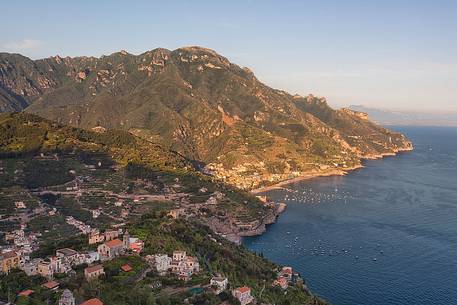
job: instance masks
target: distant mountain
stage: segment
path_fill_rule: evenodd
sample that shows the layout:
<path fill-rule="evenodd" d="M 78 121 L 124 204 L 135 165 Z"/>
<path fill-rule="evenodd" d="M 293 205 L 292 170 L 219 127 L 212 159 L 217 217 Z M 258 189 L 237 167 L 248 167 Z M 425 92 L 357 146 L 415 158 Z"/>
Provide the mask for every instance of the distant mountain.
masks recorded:
<path fill-rule="evenodd" d="M 351 105 L 349 108 L 356 111 L 367 113 L 371 120 L 382 125 L 408 125 L 431 126 L 457 126 L 457 113 L 450 114 L 438 113 L 413 112 L 401 111 L 394 111 L 382 109 L 366 107 L 361 105 Z"/>
<path fill-rule="evenodd" d="M 361 158 L 374 158 L 412 148 L 411 144 L 403 135 L 388 130 L 369 121 L 364 114 L 347 109 L 332 110 L 324 99 L 310 95 L 305 97 L 270 88 L 259 81 L 249 69 L 240 67 L 212 50 L 199 47 L 184 47 L 176 50 L 156 49 L 136 56 L 123 51 L 99 58 L 91 57 L 62 58 L 57 56 L 35 61 L 17 54 L 0 53 L 0 87 L 4 93 L 1 102 L 3 112 L 22 109 L 62 123 L 85 128 L 120 128 L 179 152 L 188 158 L 202 162 L 207 171 L 230 183 L 243 188 L 252 188 L 303 175 L 312 172 L 324 171 L 333 168 L 349 168 L 360 165 Z"/>

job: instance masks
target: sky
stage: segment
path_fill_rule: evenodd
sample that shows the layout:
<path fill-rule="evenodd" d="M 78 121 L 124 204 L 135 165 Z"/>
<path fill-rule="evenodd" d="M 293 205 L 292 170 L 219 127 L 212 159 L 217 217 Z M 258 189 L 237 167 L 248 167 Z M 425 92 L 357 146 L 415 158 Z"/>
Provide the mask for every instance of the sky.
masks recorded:
<path fill-rule="evenodd" d="M 0 52 L 15 52 L 37 59 L 58 54 L 62 56 L 101 55 L 123 50 L 136 54 L 159 47 L 171 49 L 191 45 L 198 45 L 213 49 L 238 65 L 249 67 L 261 81 L 272 87 L 285 90 L 293 94 L 325 96 L 331 105 L 338 107 L 355 104 L 397 110 L 445 112 L 457 112 L 457 1 L 433 0 L 378 0 L 292 1 L 248 0 L 212 1 L 186 0 L 137 1 L 97 0 L 61 1 L 39 0 L 15 0 L 2 3 L 2 25 L 0 29 Z"/>

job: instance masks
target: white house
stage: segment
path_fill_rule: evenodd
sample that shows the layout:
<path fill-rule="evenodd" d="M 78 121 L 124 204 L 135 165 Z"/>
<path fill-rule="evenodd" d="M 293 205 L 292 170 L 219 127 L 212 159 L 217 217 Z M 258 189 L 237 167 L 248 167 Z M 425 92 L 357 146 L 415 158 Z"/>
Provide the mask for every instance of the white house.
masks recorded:
<path fill-rule="evenodd" d="M 157 271 L 160 275 L 162 275 L 166 274 L 170 267 L 170 265 L 172 260 L 168 255 L 164 254 L 157 254 L 159 255 L 154 255 L 155 265 L 155 267 Z"/>
<path fill-rule="evenodd" d="M 228 283 L 228 279 L 223 277 L 217 276 L 213 277 L 212 277 L 210 281 L 210 286 L 213 287 L 214 287 L 215 291 L 216 294 L 220 294 L 222 292 L 227 289 Z"/>
<path fill-rule="evenodd" d="M 83 263 L 85 263 L 89 265 L 95 262 L 100 260 L 100 256 L 98 252 L 96 251 L 89 251 L 81 254 L 80 262 Z"/>
<path fill-rule="evenodd" d="M 38 273 L 38 264 L 43 261 L 42 260 L 41 258 L 36 258 L 26 263 L 22 266 L 22 270 L 29 276 L 37 275 Z"/>

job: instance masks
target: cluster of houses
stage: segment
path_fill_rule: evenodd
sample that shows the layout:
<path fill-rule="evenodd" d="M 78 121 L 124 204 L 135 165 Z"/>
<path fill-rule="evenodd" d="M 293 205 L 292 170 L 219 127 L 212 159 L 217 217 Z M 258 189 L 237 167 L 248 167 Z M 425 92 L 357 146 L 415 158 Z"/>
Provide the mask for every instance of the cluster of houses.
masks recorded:
<path fill-rule="evenodd" d="M 138 238 L 131 237 L 127 230 L 122 237 L 122 241 L 120 238 L 120 230 L 111 230 L 101 233 L 97 230 L 93 230 L 89 235 L 89 244 L 99 244 L 97 248 L 97 252 L 98 252 L 102 261 L 109 260 L 124 254 L 129 251 L 133 253 L 138 254 L 143 250 L 144 246 L 144 242 Z"/>
<path fill-rule="evenodd" d="M 68 289 L 64 289 L 61 294 L 58 301 L 57 305 L 76 305 L 76 301 L 74 296 L 72 292 Z M 103 305 L 103 302 L 97 298 L 92 298 L 81 303 L 78 305 Z M 45 288 L 52 290 L 57 290 L 59 286 L 57 282 L 48 282 L 42 285 Z M 23 291 L 18 294 L 18 296 L 27 297 L 31 296 L 34 292 L 34 291 L 29 289 Z M 2 304 L 1 301 L 0 304 Z"/>
<path fill-rule="evenodd" d="M 13 269 L 22 269 L 28 276 L 40 275 L 49 280 L 42 285 L 44 288 L 55 291 L 59 288 L 59 283 L 53 280 L 56 273 L 72 275 L 76 273 L 73 268 L 78 265 L 85 264 L 90 266 L 84 269 L 85 280 L 90 281 L 104 275 L 104 269 L 102 264 L 93 264 L 99 261 L 107 261 L 119 256 L 131 253 L 139 253 L 143 250 L 144 244 L 139 238 L 131 237 L 127 230 L 121 235 L 120 230 L 107 231 L 102 234 L 95 230 L 91 230 L 89 236 L 89 244 L 99 244 L 96 251 L 79 252 L 73 249 L 68 248 L 64 248 L 56 250 L 55 255 L 45 258 L 24 259 L 20 251 L 7 251 L 0 254 L 0 273 L 8 273 Z M 59 305 L 75 305 L 75 300 L 71 291 L 65 289 L 59 300 Z M 97 299 L 90 299 L 80 305 L 104 305 L 101 301 Z M 28 296 L 32 294 L 33 290 L 28 289 L 19 293 L 19 296 Z M 128 265 L 125 265 L 120 268 L 127 273 L 133 269 Z M 184 251 L 184 256 L 178 257 L 183 260 L 187 258 Z M 198 261 L 197 263 L 197 269 L 192 269 L 193 272 L 198 270 Z M 187 260 L 191 262 L 192 258 Z"/>
<path fill-rule="evenodd" d="M 144 242 L 136 237 L 131 237 L 127 230 L 123 235 L 121 241 L 119 231 L 116 230 L 108 231 L 101 233 L 97 230 L 93 230 L 89 236 L 89 244 L 95 244 L 100 243 L 97 248 L 97 253 L 99 256 L 99 260 L 103 261 L 107 261 L 128 253 L 133 253 L 138 254 L 144 249 Z M 105 274 L 104 271 L 103 265 L 97 264 L 85 268 L 84 273 L 86 280 L 90 281 L 99 277 Z M 120 268 L 127 273 L 133 269 L 129 265 L 125 265 Z"/>
<path fill-rule="evenodd" d="M 13 269 L 18 268 L 22 270 L 29 276 L 36 275 L 40 275 L 51 280 L 56 273 L 62 273 L 69 274 L 74 273 L 73 267 L 82 264 L 86 264 L 90 265 L 98 261 L 106 261 L 127 253 L 139 253 L 143 250 L 144 244 L 140 239 L 132 237 L 131 238 L 127 230 L 122 236 L 122 240 L 118 238 L 121 232 L 117 231 L 108 231 L 103 234 L 103 239 L 99 238 L 97 243 L 104 241 L 97 247 L 97 251 L 89 251 L 79 252 L 69 248 L 65 248 L 56 250 L 55 255 L 45 258 L 40 258 L 30 259 L 28 254 L 21 250 L 14 250 L 6 251 L 0 254 L 0 271 L 3 273 L 8 273 Z M 89 235 L 89 243 L 94 244 L 91 241 L 92 235 Z"/>
<path fill-rule="evenodd" d="M 90 264 L 100 259 L 99 255 L 96 251 L 78 252 L 69 248 L 57 249 L 54 256 L 44 258 L 35 258 L 19 266 L 17 266 L 30 276 L 35 275 L 40 275 L 48 279 L 52 279 L 56 273 L 72 274 L 75 272 L 72 267 L 82 264 Z"/>
<path fill-rule="evenodd" d="M 270 173 L 266 165 L 263 161 L 258 162 L 247 162 L 235 166 L 230 169 L 225 168 L 224 163 L 210 163 L 205 166 L 203 170 L 204 173 L 208 174 L 237 187 L 243 189 L 250 189 L 257 188 L 265 182 L 277 182 L 298 177 L 304 174 L 299 171 L 292 170 L 289 164 L 285 163 L 284 173 Z"/>
<path fill-rule="evenodd" d="M 52 280 L 54 273 L 74 273 L 72 267 L 79 264 L 85 263 L 89 265 L 84 271 L 84 275 L 87 281 L 94 280 L 105 274 L 104 269 L 102 264 L 93 264 L 98 261 L 109 260 L 135 250 L 137 246 L 142 250 L 142 241 L 130 237 L 128 231 L 123 234 L 120 240 L 120 233 L 117 234 L 112 231 L 108 231 L 102 234 L 98 232 L 100 241 L 103 235 L 103 242 L 99 244 L 96 251 L 80 253 L 70 248 L 65 248 L 56 250 L 55 256 L 50 257 L 45 260 L 41 259 L 35 259 L 30 261 L 23 265 L 20 264 L 19 256 L 14 252 L 9 252 L 2 255 L 2 269 L 5 273 L 14 268 L 20 268 L 30 275 L 39 274 L 50 280 L 42 286 L 53 291 L 59 289 L 59 283 Z M 174 274 L 184 281 L 190 280 L 192 275 L 200 271 L 200 266 L 197 257 L 187 255 L 186 251 L 174 251 L 171 257 L 165 254 L 148 255 L 145 257 L 148 263 L 161 275 Z M 251 304 L 254 300 L 249 287 L 245 286 L 232 289 L 231 294 L 243 305 Z M 273 283 L 287 289 L 288 283 L 294 280 L 295 275 L 290 267 L 285 267 L 279 272 L 277 280 Z M 218 275 L 211 278 L 210 285 L 216 295 L 228 289 L 228 279 Z M 75 305 L 75 300 L 71 291 L 66 289 L 62 292 L 58 305 Z M 101 301 L 97 299 L 91 299 L 80 305 L 104 305 Z M 133 269 L 128 265 L 123 265 L 120 270 L 128 272 Z M 31 290 L 27 290 L 20 293 L 20 295 L 28 296 L 34 292 Z"/>
<path fill-rule="evenodd" d="M 171 273 L 176 275 L 181 279 L 185 281 L 189 280 L 193 274 L 200 271 L 199 263 L 197 258 L 192 256 L 187 255 L 186 251 L 174 251 L 172 257 L 165 254 L 147 255 L 146 259 L 155 269 L 161 276 Z M 232 295 L 239 300 L 242 305 L 250 304 L 254 301 L 254 297 L 251 294 L 251 288 L 244 286 L 232 290 Z M 219 275 L 211 277 L 210 286 L 217 295 L 228 289 L 228 279 Z"/>
<path fill-rule="evenodd" d="M 78 220 L 71 216 L 67 216 L 66 219 L 66 223 L 75 227 L 83 234 L 89 234 L 92 230 L 91 226 L 86 224 L 83 222 Z"/>
<path fill-rule="evenodd" d="M 303 285 L 303 281 L 299 274 L 293 271 L 292 267 L 284 266 L 279 272 L 277 278 L 273 283 L 273 286 L 277 286 L 283 289 L 287 289 L 290 283 L 296 284 Z"/>
<path fill-rule="evenodd" d="M 161 254 L 151 255 L 146 256 L 146 260 L 151 264 L 160 275 L 165 275 L 170 272 L 173 274 L 177 275 L 179 279 L 186 281 L 190 280 L 193 274 L 200 272 L 200 266 L 197 258 L 193 256 L 188 256 L 186 251 L 174 251 L 172 257 L 165 254 Z"/>
<path fill-rule="evenodd" d="M 38 249 L 38 238 L 42 235 L 39 233 L 26 233 L 24 229 L 25 229 L 25 225 L 22 225 L 20 229 L 14 230 L 5 234 L 5 241 L 14 243 L 12 247 L 5 247 L 3 252 L 16 251 L 20 256 L 22 261 L 27 260 L 32 252 Z"/>

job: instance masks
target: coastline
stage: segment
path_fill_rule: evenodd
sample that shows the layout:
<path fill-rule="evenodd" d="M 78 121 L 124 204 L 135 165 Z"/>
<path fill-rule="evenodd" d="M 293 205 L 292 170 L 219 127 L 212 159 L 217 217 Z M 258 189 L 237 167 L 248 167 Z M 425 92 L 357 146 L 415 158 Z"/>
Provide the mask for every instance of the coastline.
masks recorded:
<path fill-rule="evenodd" d="M 283 189 L 287 185 L 305 180 L 319 177 L 340 176 L 344 176 L 351 172 L 365 167 L 361 162 L 365 160 L 375 160 L 398 155 L 399 153 L 412 151 L 414 147 L 404 147 L 404 148 L 389 152 L 378 154 L 367 155 L 360 159 L 361 163 L 354 166 L 343 168 L 336 168 L 325 170 L 319 170 L 311 171 L 301 176 L 279 182 L 275 184 L 251 190 L 250 193 L 253 195 L 257 195 L 261 193 L 277 189 Z M 275 223 L 278 217 L 287 209 L 287 205 L 276 204 L 275 208 L 272 212 L 261 219 L 259 219 L 257 224 L 249 229 L 245 230 L 239 230 L 239 228 L 232 228 L 225 232 L 220 232 L 229 240 L 239 245 L 242 244 L 243 237 L 259 236 L 266 232 L 268 225 Z"/>
<path fill-rule="evenodd" d="M 333 169 L 321 171 L 313 171 L 297 177 L 279 182 L 272 185 L 259 188 L 251 190 L 250 193 L 254 195 L 268 191 L 279 189 L 283 189 L 287 185 L 306 180 L 319 177 L 338 176 L 343 176 L 354 170 L 359 169 L 365 167 L 362 165 L 358 165 L 356 166 L 350 167 L 342 169 Z"/>
<path fill-rule="evenodd" d="M 354 171 L 358 169 L 364 168 L 364 164 L 361 164 L 350 167 L 344 168 L 336 168 L 327 170 L 323 170 L 311 171 L 303 175 L 290 179 L 285 180 L 272 185 L 258 188 L 249 191 L 252 195 L 257 195 L 261 193 L 277 189 L 283 189 L 287 185 L 306 180 L 319 177 L 340 176 L 346 175 L 350 172 Z M 395 151 L 389 152 L 373 155 L 369 155 L 365 156 L 360 159 L 361 161 L 368 160 L 376 160 L 384 158 L 398 155 L 400 153 L 412 151 L 415 148 L 411 147 L 404 147 L 406 148 L 399 149 Z"/>

